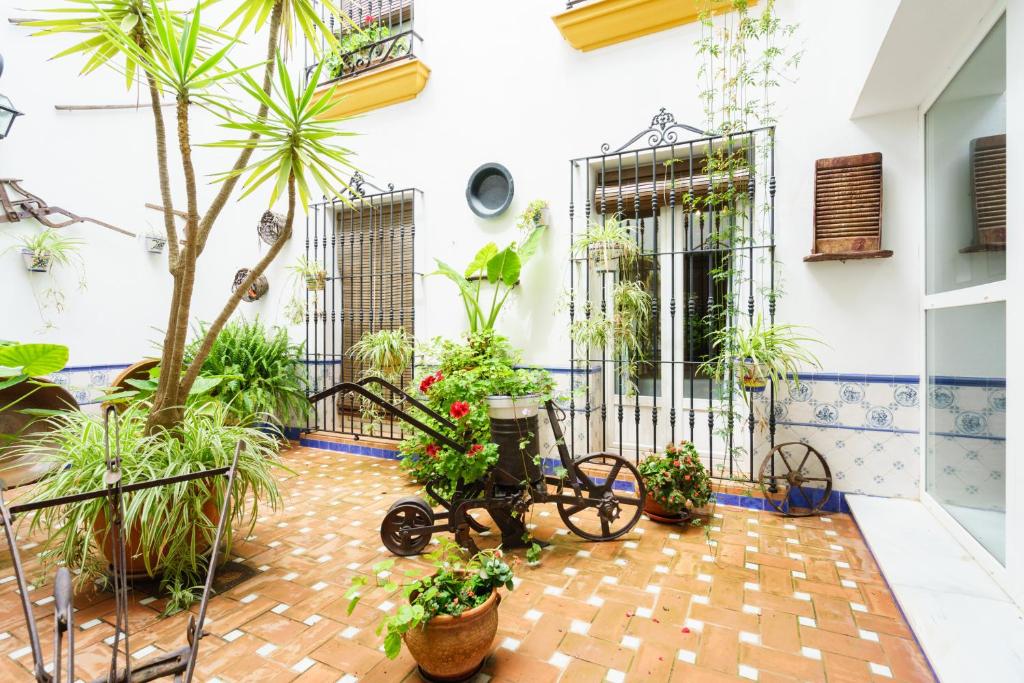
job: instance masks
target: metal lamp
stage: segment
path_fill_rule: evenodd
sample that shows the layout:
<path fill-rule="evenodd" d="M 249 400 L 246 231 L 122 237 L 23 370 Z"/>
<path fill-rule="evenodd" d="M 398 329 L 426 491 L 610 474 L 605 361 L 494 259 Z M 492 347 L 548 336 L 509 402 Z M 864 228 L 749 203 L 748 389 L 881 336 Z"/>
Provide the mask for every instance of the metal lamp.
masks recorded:
<path fill-rule="evenodd" d="M 15 109 L 11 100 L 6 96 L 0 93 L 0 140 L 7 137 L 16 117 L 23 113 Z M 3 58 L 0 54 L 0 76 L 3 72 Z"/>

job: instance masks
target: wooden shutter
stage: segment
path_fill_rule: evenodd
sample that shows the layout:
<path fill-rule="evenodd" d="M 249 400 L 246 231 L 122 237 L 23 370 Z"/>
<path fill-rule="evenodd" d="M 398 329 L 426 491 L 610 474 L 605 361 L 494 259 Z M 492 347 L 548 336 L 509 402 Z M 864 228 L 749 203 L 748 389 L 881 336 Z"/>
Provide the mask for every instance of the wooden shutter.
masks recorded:
<path fill-rule="evenodd" d="M 749 179 L 749 170 L 739 164 L 735 165 L 730 174 L 708 174 L 706 155 L 693 156 L 691 169 L 691 160 L 688 156 L 674 159 L 668 164 L 664 161 L 617 162 L 597 171 L 593 196 L 593 205 L 595 212 L 613 214 L 621 211 L 623 218 L 642 217 L 651 215 L 655 193 L 659 208 L 668 207 L 672 193 L 678 206 L 686 195 L 705 196 L 713 185 L 717 191 L 725 191 L 730 181 L 739 190 L 746 191 Z M 744 158 L 746 150 L 739 150 L 733 153 L 739 158 Z"/>
<path fill-rule="evenodd" d="M 887 257 L 892 255 L 891 251 L 881 249 L 882 189 L 882 156 L 880 152 L 816 160 L 815 169 L 814 215 L 813 222 L 813 253 L 804 261 L 835 260 Z"/>
<path fill-rule="evenodd" d="M 974 139 L 970 144 L 971 185 L 973 198 L 972 207 L 976 238 L 975 246 L 964 251 L 997 250 L 1006 249 L 1006 135 L 1002 134 Z"/>
<path fill-rule="evenodd" d="M 354 201 L 353 207 L 342 210 L 338 216 L 337 260 L 342 283 L 340 296 L 342 349 L 342 381 L 354 381 L 360 379 L 365 368 L 349 356 L 350 348 L 367 332 L 403 328 L 410 337 L 414 336 L 414 211 L 413 192 L 388 193 Z M 402 385 L 411 380 L 411 367 L 402 379 Z"/>

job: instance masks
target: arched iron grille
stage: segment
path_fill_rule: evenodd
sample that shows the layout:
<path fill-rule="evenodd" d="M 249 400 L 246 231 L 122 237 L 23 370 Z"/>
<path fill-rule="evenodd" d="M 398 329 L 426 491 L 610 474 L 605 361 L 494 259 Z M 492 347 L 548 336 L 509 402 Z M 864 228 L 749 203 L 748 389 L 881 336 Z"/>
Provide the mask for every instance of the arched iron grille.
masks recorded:
<path fill-rule="evenodd" d="M 411 339 L 415 333 L 414 281 L 414 251 L 416 200 L 421 192 L 412 188 L 397 190 L 389 185 L 387 190 L 374 186 L 357 173 L 350 182 L 349 204 L 336 199 L 314 203 L 307 217 L 306 257 L 321 265 L 326 274 L 326 285 L 323 291 L 306 291 L 306 351 L 310 390 L 314 393 L 342 382 L 360 380 L 368 369 L 351 355 L 352 346 L 365 334 L 387 329 L 404 329 Z M 340 395 L 318 402 L 307 422 L 307 430 L 398 440 L 405 438 L 402 423 L 385 414 L 369 415 L 357 397 Z M 397 385 L 404 386 L 411 380 L 413 364 L 410 358 L 410 365 Z"/>
<path fill-rule="evenodd" d="M 777 387 L 770 384 L 762 396 L 736 389 L 732 369 L 720 382 L 712 379 L 703 364 L 713 355 L 708 333 L 763 319 L 766 326 L 774 323 L 776 294 L 774 127 L 765 127 L 727 135 L 712 135 L 678 122 L 662 108 L 647 128 L 616 149 L 603 144 L 600 154 L 570 160 L 569 224 L 574 247 L 570 258 L 569 297 L 571 381 L 569 446 L 574 454 L 611 452 L 638 460 L 669 442 L 692 440 L 714 477 L 753 481 L 756 454 L 766 454 L 775 441 L 775 404 Z M 615 340 L 616 324 L 626 318 L 622 283 L 633 283 L 650 295 L 645 339 L 631 347 Z M 608 250 L 581 243 L 581 238 L 604 232 L 611 220 L 626 228 L 635 244 L 636 257 L 608 259 Z M 610 341 L 588 332 L 609 319 Z"/>

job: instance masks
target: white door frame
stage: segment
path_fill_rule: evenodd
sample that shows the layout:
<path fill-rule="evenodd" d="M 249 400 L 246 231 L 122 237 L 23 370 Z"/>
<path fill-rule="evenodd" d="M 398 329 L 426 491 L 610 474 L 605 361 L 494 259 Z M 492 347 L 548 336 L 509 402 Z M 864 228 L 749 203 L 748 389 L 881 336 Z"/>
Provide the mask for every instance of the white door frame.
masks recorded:
<path fill-rule="evenodd" d="M 922 351 L 920 365 L 920 427 L 919 434 L 921 474 L 919 488 L 921 501 L 972 556 L 1008 593 L 1021 603 L 1020 587 L 1013 577 L 1021 575 L 1024 548 L 1018 548 L 1024 527 L 1020 507 L 1012 501 L 1011 492 L 1020 489 L 1024 468 L 1010 467 L 1013 459 L 1008 455 L 1013 452 L 1010 425 L 1013 421 L 1008 419 L 1006 474 L 1005 480 L 1007 508 L 1006 531 L 1006 566 L 1002 564 L 963 527 L 927 490 L 927 417 L 928 399 L 927 368 L 927 311 L 1003 301 L 1007 303 L 1007 338 L 1016 338 L 1010 327 L 1010 303 L 1019 297 L 1010 297 L 1006 280 L 928 295 L 927 290 L 927 170 L 925 114 L 937 100 L 950 82 L 1007 10 L 1007 1 L 997 2 L 990 12 L 977 26 L 945 77 L 919 108 L 919 147 L 922 166 L 922 182 L 926 184 L 922 196 L 922 234 L 919 278 L 922 304 L 919 322 L 919 337 Z M 1007 371 L 1007 386 L 1011 386 L 1009 365 Z M 1014 2 L 1016 6 L 1024 5 L 1024 1 Z M 1009 264 L 1011 252 L 1008 248 L 1007 259 Z M 1008 125 L 1011 118 L 1008 111 Z"/>

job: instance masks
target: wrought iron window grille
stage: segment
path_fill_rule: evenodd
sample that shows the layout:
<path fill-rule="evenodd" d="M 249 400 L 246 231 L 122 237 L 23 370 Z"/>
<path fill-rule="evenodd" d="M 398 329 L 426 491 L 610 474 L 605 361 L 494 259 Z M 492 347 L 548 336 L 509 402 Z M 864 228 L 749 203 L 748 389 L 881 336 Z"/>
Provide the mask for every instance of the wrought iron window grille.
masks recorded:
<path fill-rule="evenodd" d="M 305 336 L 309 389 L 312 395 L 343 382 L 357 382 L 366 376 L 369 368 L 352 356 L 351 348 L 365 334 L 387 329 L 403 329 L 411 339 L 415 334 L 415 220 L 421 191 L 414 188 L 396 189 L 394 185 L 377 186 L 357 171 L 349 181 L 345 201 L 325 198 L 311 205 L 306 221 L 306 259 L 319 264 L 327 274 L 324 291 L 306 293 Z M 390 413 L 380 414 L 358 396 L 342 394 L 317 402 L 307 419 L 306 431 L 399 441 L 407 436 L 407 428 Z M 411 381 L 415 366 L 415 356 L 396 385 L 404 386 Z M 391 402 L 398 397 L 383 395 Z"/>
<path fill-rule="evenodd" d="M 707 332 L 753 322 L 757 314 L 774 323 L 776 294 L 774 204 L 776 187 L 774 163 L 774 127 L 765 127 L 719 136 L 676 121 L 663 107 L 645 128 L 620 145 L 602 144 L 599 153 L 570 160 L 569 223 L 572 243 L 612 217 L 627 227 L 637 255 L 630 267 L 602 267 L 593 248 L 570 253 L 568 314 L 570 331 L 601 316 L 617 315 L 612 291 L 617 283 L 633 278 L 651 295 L 651 335 L 639 351 L 625 352 L 608 343 L 580 347 L 570 333 L 570 447 L 575 457 L 595 452 L 611 452 L 636 459 L 682 438 L 696 443 L 713 477 L 754 481 L 756 452 L 775 446 L 775 401 L 778 388 L 770 384 L 762 399 L 736 389 L 732 371 L 718 383 L 700 367 L 712 356 Z"/>
<path fill-rule="evenodd" d="M 339 46 L 333 49 L 326 37 L 321 36 L 316 50 L 307 43 L 305 47 L 305 71 L 307 80 L 323 60 L 324 68 L 320 76 L 320 84 L 339 82 L 387 65 L 399 60 L 414 58 L 422 38 L 414 29 L 414 0 L 314 0 L 314 6 L 321 19 L 339 42 Z M 343 16 L 340 20 L 331 10 L 332 7 Z"/>

